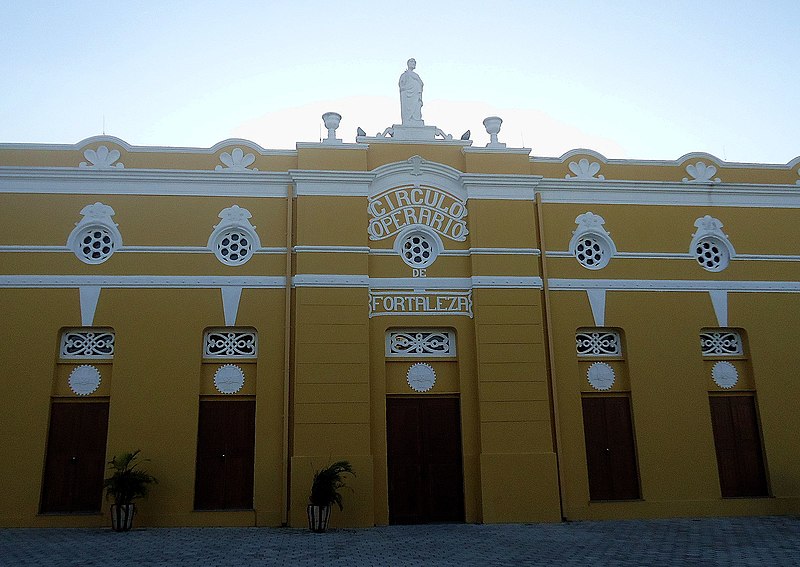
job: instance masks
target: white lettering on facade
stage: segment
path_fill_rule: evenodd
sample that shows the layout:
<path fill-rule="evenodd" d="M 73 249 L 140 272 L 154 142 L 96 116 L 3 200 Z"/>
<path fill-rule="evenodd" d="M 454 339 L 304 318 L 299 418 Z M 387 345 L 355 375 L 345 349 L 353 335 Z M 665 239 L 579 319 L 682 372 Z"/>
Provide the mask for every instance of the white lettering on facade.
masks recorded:
<path fill-rule="evenodd" d="M 440 314 L 459 315 L 472 317 L 472 291 L 443 291 L 439 292 L 417 291 L 370 291 L 369 305 L 370 309 L 369 317 L 388 315 L 433 315 Z"/>
<path fill-rule="evenodd" d="M 469 232 L 464 219 L 467 215 L 466 203 L 450 193 L 433 187 L 423 186 L 409 186 L 389 190 L 369 199 L 367 208 L 371 218 L 367 229 L 371 240 L 380 240 L 394 235 L 408 225 L 421 224 L 428 226 L 444 237 L 457 241 L 464 241 Z"/>

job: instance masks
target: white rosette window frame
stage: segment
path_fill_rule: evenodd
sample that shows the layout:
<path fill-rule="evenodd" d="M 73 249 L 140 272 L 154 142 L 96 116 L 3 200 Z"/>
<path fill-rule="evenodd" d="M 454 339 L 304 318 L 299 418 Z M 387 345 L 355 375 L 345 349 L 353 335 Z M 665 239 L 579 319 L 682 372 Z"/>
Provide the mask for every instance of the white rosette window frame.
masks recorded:
<path fill-rule="evenodd" d="M 75 255 L 81 261 L 87 264 L 94 265 L 100 264 L 108 260 L 114 252 L 122 247 L 122 237 L 117 224 L 110 218 L 116 214 L 113 208 L 100 202 L 96 202 L 81 209 L 80 214 L 84 216 L 76 225 L 68 237 L 66 245 Z"/>
<path fill-rule="evenodd" d="M 409 267 L 416 269 L 423 269 L 432 265 L 444 248 L 443 242 L 437 233 L 425 225 L 412 225 L 402 230 L 397 236 L 394 245 L 394 250 Z"/>
<path fill-rule="evenodd" d="M 694 226 L 698 229 L 693 235 L 688 251 L 702 268 L 710 272 L 721 272 L 729 266 L 731 259 L 735 257 L 735 250 L 727 235 L 720 230 L 723 226 L 721 221 L 708 215 L 695 220 Z"/>
<path fill-rule="evenodd" d="M 209 238 L 207 246 L 215 255 L 220 262 L 229 266 L 239 266 L 244 264 L 252 258 L 255 252 L 261 248 L 261 241 L 256 231 L 256 227 L 250 223 L 251 213 L 246 209 L 234 205 L 222 210 L 218 216 L 222 221 L 216 225 Z"/>
<path fill-rule="evenodd" d="M 585 269 L 599 270 L 605 267 L 617 252 L 616 247 L 608 231 L 603 228 L 605 221 L 602 217 L 591 212 L 587 212 L 576 217 L 575 222 L 577 226 L 569 243 L 569 251 Z"/>

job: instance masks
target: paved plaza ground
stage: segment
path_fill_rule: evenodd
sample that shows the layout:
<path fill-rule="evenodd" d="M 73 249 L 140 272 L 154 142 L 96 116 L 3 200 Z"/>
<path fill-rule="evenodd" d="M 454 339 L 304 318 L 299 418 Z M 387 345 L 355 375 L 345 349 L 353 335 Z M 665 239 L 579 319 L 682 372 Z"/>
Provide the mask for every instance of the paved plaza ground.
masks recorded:
<path fill-rule="evenodd" d="M 51 567 L 108 565 L 119 566 L 197 566 L 313 565 L 318 566 L 511 565 L 705 565 L 765 566 L 800 565 L 800 517 L 762 517 L 748 518 L 675 519 L 638 521 L 568 522 L 557 524 L 447 525 L 399 526 L 334 530 L 318 535 L 301 529 L 277 528 L 146 528 L 118 534 L 108 529 L 0 529 L 0 566 L 34 565 Z"/>

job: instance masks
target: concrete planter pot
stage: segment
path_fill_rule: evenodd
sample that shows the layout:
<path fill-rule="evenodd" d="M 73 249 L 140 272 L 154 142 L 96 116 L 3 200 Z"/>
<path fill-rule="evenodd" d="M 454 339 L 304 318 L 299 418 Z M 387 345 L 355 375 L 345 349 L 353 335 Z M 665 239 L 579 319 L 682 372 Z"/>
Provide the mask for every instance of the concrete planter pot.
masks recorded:
<path fill-rule="evenodd" d="M 117 505 L 115 504 L 111 506 L 111 513 L 112 527 L 113 531 L 120 532 L 131 530 L 135 513 L 135 504 L 121 505 Z"/>
<path fill-rule="evenodd" d="M 316 533 L 321 533 L 326 532 L 332 509 L 332 505 L 322 506 L 313 505 L 309 504 L 307 507 L 308 525 L 310 530 Z"/>

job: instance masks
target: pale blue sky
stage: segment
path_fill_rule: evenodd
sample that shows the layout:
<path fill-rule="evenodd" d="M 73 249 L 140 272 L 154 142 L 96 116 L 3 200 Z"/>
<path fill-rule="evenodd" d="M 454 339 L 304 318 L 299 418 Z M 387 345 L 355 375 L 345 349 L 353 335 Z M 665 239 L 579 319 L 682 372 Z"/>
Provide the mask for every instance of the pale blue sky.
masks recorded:
<path fill-rule="evenodd" d="M 208 147 L 228 137 L 245 137 L 267 148 L 293 148 L 296 141 L 319 141 L 322 112 L 333 109 L 344 116 L 337 136 L 352 143 L 358 125 L 372 135 L 399 121 L 398 79 L 409 57 L 415 57 L 425 85 L 423 119 L 458 137 L 469 128 L 476 146 L 488 142 L 482 119 L 494 113 L 505 119 L 499 139 L 514 147 L 531 147 L 534 155 L 558 156 L 575 147 L 589 147 L 611 158 L 675 159 L 690 151 L 706 151 L 728 161 L 785 163 L 800 154 L 800 76 L 798 72 L 800 1 L 689 1 L 660 2 L 634 1 L 350 1 L 238 2 L 196 1 L 60 2 L 0 0 L 0 142 L 74 143 L 104 131 L 136 145 Z"/>

